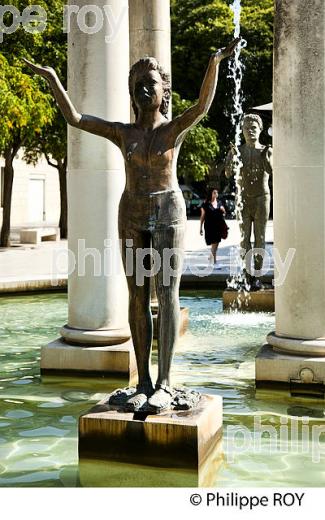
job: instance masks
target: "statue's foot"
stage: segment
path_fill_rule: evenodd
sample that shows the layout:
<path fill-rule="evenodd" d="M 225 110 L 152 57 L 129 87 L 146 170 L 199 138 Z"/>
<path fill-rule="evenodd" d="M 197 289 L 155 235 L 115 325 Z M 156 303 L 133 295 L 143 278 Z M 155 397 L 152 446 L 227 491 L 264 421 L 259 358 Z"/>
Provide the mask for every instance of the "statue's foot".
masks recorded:
<path fill-rule="evenodd" d="M 156 389 L 153 395 L 148 399 L 148 403 L 149 409 L 155 413 L 159 413 L 163 411 L 167 410 L 171 408 L 171 404 L 173 400 L 173 393 L 170 387 L 163 385 L 156 385 Z"/>
<path fill-rule="evenodd" d="M 126 410 L 135 412 L 138 411 L 147 405 L 148 399 L 153 393 L 153 388 L 149 387 L 137 386 L 137 389 L 135 393 L 129 398 L 125 404 L 125 408 Z"/>

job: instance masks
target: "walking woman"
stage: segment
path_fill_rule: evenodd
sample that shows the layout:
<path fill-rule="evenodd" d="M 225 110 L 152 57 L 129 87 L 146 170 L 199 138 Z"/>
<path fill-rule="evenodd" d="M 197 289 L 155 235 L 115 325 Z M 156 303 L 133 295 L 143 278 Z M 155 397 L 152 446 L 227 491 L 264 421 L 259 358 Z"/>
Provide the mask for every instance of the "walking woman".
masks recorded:
<path fill-rule="evenodd" d="M 225 238 L 225 229 L 226 225 L 224 220 L 225 210 L 221 202 L 218 201 L 218 191 L 214 188 L 210 188 L 206 200 L 201 206 L 200 229 L 200 234 L 203 235 L 203 223 L 204 225 L 204 231 L 206 244 L 211 246 L 211 259 L 215 265 L 216 264 L 217 252 L 219 244 L 222 238 Z"/>

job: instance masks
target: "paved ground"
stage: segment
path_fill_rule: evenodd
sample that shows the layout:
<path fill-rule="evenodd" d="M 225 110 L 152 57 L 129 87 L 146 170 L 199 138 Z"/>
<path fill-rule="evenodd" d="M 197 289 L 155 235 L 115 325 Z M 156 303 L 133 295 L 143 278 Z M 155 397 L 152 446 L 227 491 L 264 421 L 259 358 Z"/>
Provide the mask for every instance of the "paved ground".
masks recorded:
<path fill-rule="evenodd" d="M 6 249 L 0 249 L 0 292 L 37 288 L 41 289 L 48 288 L 56 284 L 65 285 L 67 277 L 67 241 L 63 240 L 59 242 L 43 242 L 39 245 L 21 245 L 17 242 L 13 247 Z M 229 237 L 221 242 L 218 253 L 218 264 L 214 267 L 209 262 L 209 256 L 210 248 L 205 245 L 204 238 L 199 235 L 199 219 L 188 220 L 185 241 L 186 254 L 182 279 L 182 283 L 191 282 L 205 284 L 214 281 L 224 283 L 229 274 L 231 265 L 233 272 L 236 266 L 235 261 L 237 256 L 235 252 L 240 241 L 238 223 L 234 220 L 227 221 L 229 228 Z M 266 234 L 267 250 L 271 260 L 268 276 L 273 272 L 272 250 L 273 232 L 273 222 L 269 221 Z"/>

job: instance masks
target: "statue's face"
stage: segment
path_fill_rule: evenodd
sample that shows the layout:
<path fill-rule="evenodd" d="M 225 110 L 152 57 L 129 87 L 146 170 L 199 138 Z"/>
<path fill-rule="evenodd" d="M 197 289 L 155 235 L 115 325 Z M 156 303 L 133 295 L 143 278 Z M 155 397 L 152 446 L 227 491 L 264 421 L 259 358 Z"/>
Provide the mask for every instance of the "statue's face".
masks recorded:
<path fill-rule="evenodd" d="M 135 103 L 139 109 L 143 111 L 147 110 L 152 111 L 160 108 L 163 98 L 163 86 L 162 79 L 158 71 L 152 70 L 143 75 L 135 77 L 133 93 Z"/>
<path fill-rule="evenodd" d="M 256 121 L 250 120 L 245 120 L 243 126 L 243 132 L 246 142 L 250 143 L 254 143 L 258 141 L 261 133 L 261 129 L 259 125 Z"/>

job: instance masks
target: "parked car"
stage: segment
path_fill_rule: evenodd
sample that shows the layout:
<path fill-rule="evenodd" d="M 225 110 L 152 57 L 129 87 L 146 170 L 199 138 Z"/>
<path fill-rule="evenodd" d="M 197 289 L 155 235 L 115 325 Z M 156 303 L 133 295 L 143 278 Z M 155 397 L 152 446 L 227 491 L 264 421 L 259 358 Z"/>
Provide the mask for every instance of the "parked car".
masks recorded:
<path fill-rule="evenodd" d="M 220 202 L 222 202 L 223 205 L 226 211 L 226 218 L 228 219 L 232 219 L 236 218 L 236 214 L 235 212 L 236 208 L 235 195 L 234 193 L 222 193 L 224 194 L 220 194 L 218 198 Z"/>
<path fill-rule="evenodd" d="M 204 201 L 204 199 L 200 197 L 197 193 L 194 192 L 192 188 L 186 185 L 180 185 L 180 187 L 182 191 L 186 206 L 186 211 L 188 216 L 191 215 L 195 215 L 200 214 L 200 208 Z"/>

